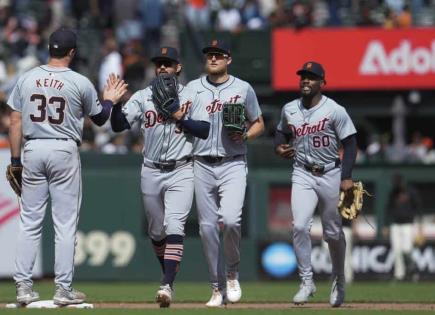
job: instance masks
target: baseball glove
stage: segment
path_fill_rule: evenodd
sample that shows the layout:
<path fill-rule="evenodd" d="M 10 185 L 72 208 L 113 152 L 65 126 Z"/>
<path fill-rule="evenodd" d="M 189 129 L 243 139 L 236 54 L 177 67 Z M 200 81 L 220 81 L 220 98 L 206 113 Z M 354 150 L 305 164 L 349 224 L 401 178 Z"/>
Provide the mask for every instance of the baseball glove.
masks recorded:
<path fill-rule="evenodd" d="M 236 103 L 235 104 L 231 103 L 224 103 L 223 106 L 223 116 L 222 114 L 223 126 L 228 130 L 226 131 L 234 133 L 239 133 L 243 134 L 246 130 L 245 119 L 246 121 L 245 114 L 245 108 L 244 104 Z"/>
<path fill-rule="evenodd" d="M 21 166 L 16 166 L 8 165 L 7 168 L 6 173 L 6 177 L 10 185 L 14 191 L 18 196 L 21 196 L 22 186 L 22 173 L 23 167 Z"/>
<path fill-rule="evenodd" d="M 360 181 L 353 183 L 353 187 L 346 191 L 341 191 L 339 197 L 338 210 L 341 216 L 346 219 L 351 220 L 356 218 L 360 213 L 362 209 L 363 203 L 363 198 L 364 194 L 370 195 L 365 189 L 364 191 L 363 183 Z"/>
<path fill-rule="evenodd" d="M 162 73 L 164 74 L 157 75 L 155 79 L 151 82 L 152 96 L 153 101 L 158 112 L 162 114 L 166 118 L 170 118 L 172 114 L 179 110 L 178 86 L 177 78 L 175 74 L 170 74 Z"/>

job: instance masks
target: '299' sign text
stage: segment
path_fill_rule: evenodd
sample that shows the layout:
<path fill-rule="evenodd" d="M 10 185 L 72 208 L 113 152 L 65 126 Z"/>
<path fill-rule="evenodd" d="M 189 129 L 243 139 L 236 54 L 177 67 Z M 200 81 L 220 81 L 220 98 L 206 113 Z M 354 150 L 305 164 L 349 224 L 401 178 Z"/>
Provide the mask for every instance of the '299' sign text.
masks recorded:
<path fill-rule="evenodd" d="M 103 231 L 96 230 L 85 233 L 81 231 L 77 231 L 77 243 L 75 253 L 75 266 L 79 266 L 85 263 L 90 266 L 102 266 L 109 259 L 112 266 L 115 267 L 124 267 L 128 265 L 134 255 L 136 247 L 136 242 L 134 237 L 130 232 L 124 231 L 117 231 L 112 234 L 109 234 Z"/>

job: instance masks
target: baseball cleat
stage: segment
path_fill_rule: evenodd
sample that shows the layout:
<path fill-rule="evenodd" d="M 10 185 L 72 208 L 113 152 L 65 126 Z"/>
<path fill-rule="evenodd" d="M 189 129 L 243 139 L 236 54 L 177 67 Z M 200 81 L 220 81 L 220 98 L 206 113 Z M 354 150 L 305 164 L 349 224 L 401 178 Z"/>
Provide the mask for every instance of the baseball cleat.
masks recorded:
<path fill-rule="evenodd" d="M 229 302 L 234 303 L 239 302 L 241 298 L 242 294 L 242 292 L 239 281 L 236 279 L 227 279 L 226 285 L 227 287 L 227 298 Z"/>
<path fill-rule="evenodd" d="M 223 293 L 217 288 L 214 288 L 212 291 L 212 295 L 210 299 L 206 304 L 206 306 L 212 308 L 221 307 L 225 305 L 225 297 Z"/>
<path fill-rule="evenodd" d="M 33 287 L 32 284 L 24 282 L 20 282 L 16 283 L 16 299 L 19 304 L 23 304 L 26 305 L 39 300 L 40 298 L 39 294 L 37 292 L 33 291 Z"/>
<path fill-rule="evenodd" d="M 340 277 L 336 276 L 333 281 L 331 289 L 330 300 L 330 305 L 333 307 L 340 307 L 341 305 L 344 301 L 345 292 L 344 285 L 344 277 Z"/>
<path fill-rule="evenodd" d="M 316 288 L 313 281 L 311 280 L 306 280 L 301 283 L 300 286 L 299 290 L 293 298 L 293 300 L 294 304 L 299 305 L 306 304 L 304 303 L 308 302 L 309 297 L 312 297 L 316 291 Z"/>
<path fill-rule="evenodd" d="M 85 294 L 72 288 L 67 289 L 59 285 L 56 287 L 56 291 L 54 296 L 53 299 L 54 304 L 57 305 L 64 306 L 72 304 L 80 304 L 84 302 L 86 298 Z"/>
<path fill-rule="evenodd" d="M 161 308 L 167 308 L 170 306 L 172 299 L 172 290 L 169 284 L 168 284 L 160 286 L 160 287 L 156 294 L 156 299 L 155 297 L 156 303 L 158 303 L 160 307 Z"/>

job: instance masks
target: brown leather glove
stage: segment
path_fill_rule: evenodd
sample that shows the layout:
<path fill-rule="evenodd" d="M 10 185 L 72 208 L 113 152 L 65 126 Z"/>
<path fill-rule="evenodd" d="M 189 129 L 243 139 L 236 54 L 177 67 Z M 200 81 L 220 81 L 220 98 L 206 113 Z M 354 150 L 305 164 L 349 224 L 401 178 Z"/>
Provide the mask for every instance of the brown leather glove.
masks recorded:
<path fill-rule="evenodd" d="M 22 175 L 23 167 L 21 166 L 16 166 L 8 165 L 7 168 L 6 173 L 6 177 L 10 185 L 14 191 L 18 196 L 21 196 L 22 188 Z"/>

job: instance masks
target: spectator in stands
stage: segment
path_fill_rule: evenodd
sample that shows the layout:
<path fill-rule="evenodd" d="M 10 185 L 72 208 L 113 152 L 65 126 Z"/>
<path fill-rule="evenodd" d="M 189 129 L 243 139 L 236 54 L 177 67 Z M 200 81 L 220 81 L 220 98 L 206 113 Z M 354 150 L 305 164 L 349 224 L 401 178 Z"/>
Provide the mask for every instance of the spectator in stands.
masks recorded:
<path fill-rule="evenodd" d="M 139 0 L 113 0 L 113 12 L 116 31 L 116 36 L 119 43 L 122 44 L 126 43 L 132 40 L 137 40 L 141 41 L 143 36 L 143 32 L 141 22 L 138 17 Z"/>
<path fill-rule="evenodd" d="M 407 161 L 412 163 L 413 162 L 422 162 L 425 158 L 431 148 L 432 144 L 431 139 L 426 137 L 422 136 L 421 132 L 417 131 L 415 131 L 412 136 L 412 138 L 411 142 L 408 146 L 407 148 L 408 152 L 407 153 Z"/>
<path fill-rule="evenodd" d="M 210 9 L 208 5 L 206 0 L 187 0 L 184 9 L 186 19 L 190 26 L 198 30 L 205 30 L 209 28 L 211 24 L 210 21 Z"/>
<path fill-rule="evenodd" d="M 272 27 L 281 27 L 288 26 L 290 23 L 290 10 L 288 6 L 287 7 L 284 0 L 276 0 L 276 4 L 275 8 L 272 12 L 269 17 L 269 22 Z"/>
<path fill-rule="evenodd" d="M 404 280 L 406 276 L 411 276 L 416 270 L 411 256 L 413 248 L 414 236 L 413 228 L 414 218 L 420 217 L 421 203 L 420 197 L 416 189 L 406 183 L 402 175 L 397 173 L 392 176 L 392 189 L 389 196 L 385 213 L 386 217 L 385 223 L 390 224 L 390 237 L 391 247 L 394 257 L 394 280 Z"/>
<path fill-rule="evenodd" d="M 139 41 L 130 41 L 125 44 L 122 51 L 123 59 L 124 77 L 125 81 L 129 83 L 129 90 L 134 91 L 142 89 L 145 80 L 145 76 L 146 60 L 144 54 L 143 47 Z"/>
<path fill-rule="evenodd" d="M 373 26 L 377 24 L 373 18 L 372 13 L 373 15 L 373 8 L 367 0 L 363 0 L 358 3 L 357 16 L 355 23 L 356 25 L 361 26 Z"/>
<path fill-rule="evenodd" d="M 386 162 L 390 161 L 393 150 L 389 142 L 390 140 L 390 134 L 384 134 L 380 135 L 374 134 L 370 136 L 369 144 L 366 151 L 367 155 L 367 160 L 370 162 Z"/>
<path fill-rule="evenodd" d="M 411 10 L 409 5 L 405 5 L 400 13 L 398 14 L 397 19 L 397 27 L 402 28 L 409 28 L 412 26 L 413 22 L 413 20 Z"/>
<path fill-rule="evenodd" d="M 251 30 L 260 29 L 264 28 L 265 24 L 265 19 L 261 16 L 260 11 L 258 0 L 247 0 L 244 4 L 241 9 L 242 22 L 246 28 Z"/>
<path fill-rule="evenodd" d="M 386 29 L 392 29 L 396 28 L 397 24 L 397 19 L 396 14 L 391 8 L 387 7 L 385 10 L 384 14 L 384 18 L 383 27 Z"/>
<path fill-rule="evenodd" d="M 103 58 L 100 66 L 99 73 L 98 83 L 99 87 L 99 92 L 102 93 L 106 84 L 106 78 L 108 78 L 110 73 L 113 73 L 121 77 L 123 76 L 122 61 L 122 57 L 118 50 L 118 46 L 115 37 L 109 37 L 104 41 L 102 50 Z"/>
<path fill-rule="evenodd" d="M 161 37 L 161 29 L 164 24 L 165 20 L 165 13 L 164 9 L 163 0 L 140 0 L 139 7 L 139 12 L 141 13 L 141 17 L 142 27 L 145 33 L 142 41 L 146 55 L 150 56 L 155 51 L 153 51 L 156 47 L 160 47 Z"/>
<path fill-rule="evenodd" d="M 242 22 L 242 18 L 238 9 L 234 7 L 230 0 L 226 0 L 222 3 L 222 7 L 218 12 L 216 21 L 217 25 L 217 30 L 222 31 L 237 32 L 241 30 Z"/>
<path fill-rule="evenodd" d="M 399 14 L 404 6 L 405 6 L 405 0 L 385 0 L 385 3 L 389 9 L 390 8 L 395 14 Z"/>
<path fill-rule="evenodd" d="M 310 1 L 306 0 L 295 0 L 291 6 L 290 11 L 290 16 L 291 24 L 297 29 L 298 29 L 312 25 L 312 16 L 311 16 L 313 8 L 312 7 Z"/>

